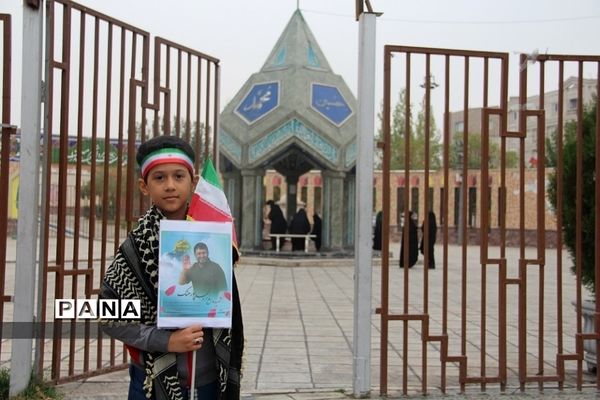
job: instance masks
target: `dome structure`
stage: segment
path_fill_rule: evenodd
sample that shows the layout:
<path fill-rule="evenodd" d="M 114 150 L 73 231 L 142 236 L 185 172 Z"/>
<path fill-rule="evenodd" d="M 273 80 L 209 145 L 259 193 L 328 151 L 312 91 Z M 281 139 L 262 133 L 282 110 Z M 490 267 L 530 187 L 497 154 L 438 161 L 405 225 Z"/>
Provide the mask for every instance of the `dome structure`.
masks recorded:
<path fill-rule="evenodd" d="M 337 248 L 344 246 L 340 231 L 347 222 L 345 216 L 331 213 L 327 204 L 348 204 L 349 198 L 344 201 L 345 181 L 354 178 L 352 173 L 356 157 L 356 99 L 340 75 L 334 73 L 300 11 L 296 10 L 260 70 L 251 75 L 220 115 L 219 138 L 220 169 L 225 180 L 227 193 L 241 236 L 242 248 L 256 248 L 259 244 L 259 210 L 263 201 L 261 178 L 267 169 L 274 169 L 286 178 L 289 203 L 284 211 L 288 217 L 296 211 L 296 188 L 299 177 L 311 170 L 321 170 L 324 179 L 323 224 L 328 236 L 324 244 Z M 248 206 L 248 200 L 255 205 Z"/>

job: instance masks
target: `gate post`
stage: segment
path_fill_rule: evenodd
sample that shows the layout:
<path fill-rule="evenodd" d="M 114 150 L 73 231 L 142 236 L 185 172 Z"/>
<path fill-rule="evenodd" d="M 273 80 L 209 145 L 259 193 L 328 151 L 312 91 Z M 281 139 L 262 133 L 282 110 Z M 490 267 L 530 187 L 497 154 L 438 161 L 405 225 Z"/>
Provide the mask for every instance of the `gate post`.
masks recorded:
<path fill-rule="evenodd" d="M 355 216 L 356 225 L 355 244 L 355 270 L 353 348 L 353 392 L 355 397 L 363 397 L 369 395 L 370 391 L 371 355 L 370 349 L 371 343 L 371 307 L 372 277 L 371 273 L 372 255 L 372 217 L 371 213 L 373 201 L 372 194 L 373 170 L 373 149 L 375 106 L 375 65 L 376 21 L 377 13 L 362 13 L 359 17 L 359 48 L 357 138 L 357 159 L 356 172 L 357 182 Z"/>
<path fill-rule="evenodd" d="M 24 325 L 18 330 L 26 329 L 28 334 L 23 339 L 12 339 L 10 383 L 10 396 L 16 395 L 26 387 L 31 376 L 32 366 L 33 327 L 34 319 L 34 289 L 36 280 L 38 211 L 39 182 L 40 134 L 42 44 L 43 7 L 39 6 L 36 8 L 23 4 L 23 44 L 22 69 L 20 164 L 19 205 L 19 212 L 17 230 L 17 245 L 13 321 Z M 13 325 L 13 335 L 16 330 Z"/>

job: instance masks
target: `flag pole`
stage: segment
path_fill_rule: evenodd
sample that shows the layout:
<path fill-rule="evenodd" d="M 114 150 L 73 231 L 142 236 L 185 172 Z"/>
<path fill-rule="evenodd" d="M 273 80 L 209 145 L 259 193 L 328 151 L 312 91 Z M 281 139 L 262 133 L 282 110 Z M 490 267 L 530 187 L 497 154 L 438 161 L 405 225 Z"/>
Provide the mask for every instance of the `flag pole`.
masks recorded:
<path fill-rule="evenodd" d="M 192 356 L 191 382 L 190 395 L 189 400 L 194 400 L 195 398 L 195 380 L 196 360 L 196 355 L 197 351 L 194 350 Z"/>

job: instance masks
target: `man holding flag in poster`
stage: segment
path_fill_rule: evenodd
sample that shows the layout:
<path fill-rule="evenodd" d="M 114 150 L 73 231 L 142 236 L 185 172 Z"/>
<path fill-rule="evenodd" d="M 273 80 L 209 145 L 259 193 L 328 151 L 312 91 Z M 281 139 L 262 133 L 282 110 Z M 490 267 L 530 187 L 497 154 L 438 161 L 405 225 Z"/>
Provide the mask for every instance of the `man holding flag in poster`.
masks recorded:
<path fill-rule="evenodd" d="M 138 226 L 129 233 L 127 239 L 122 243 L 104 277 L 99 298 L 108 299 L 140 299 L 142 316 L 139 320 L 100 320 L 102 330 L 110 336 L 125 343 L 131 357 L 129 399 L 186 400 L 191 399 L 240 399 L 241 366 L 244 342 L 240 301 L 234 274 L 232 274 L 232 306 L 231 325 L 229 329 L 206 328 L 197 324 L 179 329 L 161 329 L 157 328 L 160 220 L 193 220 L 219 222 L 231 221 L 232 217 L 212 162 L 206 159 L 202 179 L 194 173 L 195 152 L 186 141 L 174 136 L 157 136 L 141 144 L 135 157 L 142 173 L 138 181 L 141 192 L 152 200 L 152 205 L 138 221 Z M 232 259 L 234 264 L 239 256 L 234 244 Z"/>

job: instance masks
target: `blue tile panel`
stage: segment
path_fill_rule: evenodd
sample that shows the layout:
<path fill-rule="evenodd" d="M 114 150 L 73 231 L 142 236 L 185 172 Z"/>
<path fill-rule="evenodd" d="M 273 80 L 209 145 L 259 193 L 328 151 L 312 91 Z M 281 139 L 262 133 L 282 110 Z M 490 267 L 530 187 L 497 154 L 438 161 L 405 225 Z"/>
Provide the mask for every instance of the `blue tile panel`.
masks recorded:
<path fill-rule="evenodd" d="M 249 147 L 249 163 L 254 162 L 266 154 L 279 146 L 286 140 L 292 137 L 296 137 L 309 147 L 319 153 L 322 158 L 326 159 L 332 163 L 336 164 L 338 160 L 338 149 L 327 140 L 298 120 L 292 119 L 273 131 L 263 137 Z"/>
<path fill-rule="evenodd" d="M 246 123 L 250 124 L 263 117 L 268 113 L 278 107 L 279 103 L 279 82 L 269 82 L 254 85 L 238 106 L 235 111 Z"/>
<path fill-rule="evenodd" d="M 340 92 L 335 86 L 324 85 L 313 83 L 311 93 L 311 106 L 330 122 L 337 126 L 341 125 L 351 116 L 353 112 Z"/>
<path fill-rule="evenodd" d="M 231 137 L 228 133 L 221 129 L 220 128 L 219 137 L 219 143 L 222 149 L 224 149 L 229 156 L 234 160 L 232 160 L 239 164 L 241 163 L 242 151 L 241 145 Z"/>

